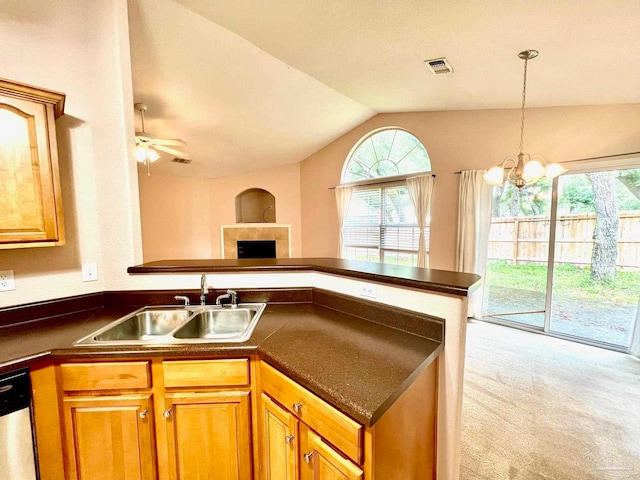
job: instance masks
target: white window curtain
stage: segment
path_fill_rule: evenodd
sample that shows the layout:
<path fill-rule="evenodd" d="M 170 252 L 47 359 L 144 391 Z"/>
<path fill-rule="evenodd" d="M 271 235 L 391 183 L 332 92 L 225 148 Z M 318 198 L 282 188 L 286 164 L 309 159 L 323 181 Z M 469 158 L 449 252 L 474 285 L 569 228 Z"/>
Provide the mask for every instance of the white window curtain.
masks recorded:
<path fill-rule="evenodd" d="M 344 238 L 343 229 L 344 223 L 346 218 L 351 200 L 353 187 L 349 186 L 337 186 L 335 189 L 335 193 L 339 225 L 339 241 L 338 258 L 343 258 L 343 253 Z"/>
<path fill-rule="evenodd" d="M 639 302 L 636 317 L 635 325 L 631 343 L 630 350 L 630 354 L 640 359 L 640 300 Z"/>
<path fill-rule="evenodd" d="M 433 176 L 431 174 L 408 178 L 406 181 L 410 197 L 414 206 L 416 219 L 419 230 L 418 259 L 417 267 L 427 268 L 427 262 L 425 242 L 425 229 L 429 215 L 431 198 L 433 187 Z"/>
<path fill-rule="evenodd" d="M 457 250 L 457 271 L 478 274 L 484 279 L 486 271 L 486 266 L 489 230 L 491 222 L 492 196 L 492 187 L 483 180 L 484 169 L 474 171 L 462 171 L 460 177 L 458 219 Z M 482 310 L 483 284 L 470 296 L 468 316 L 481 318 Z"/>

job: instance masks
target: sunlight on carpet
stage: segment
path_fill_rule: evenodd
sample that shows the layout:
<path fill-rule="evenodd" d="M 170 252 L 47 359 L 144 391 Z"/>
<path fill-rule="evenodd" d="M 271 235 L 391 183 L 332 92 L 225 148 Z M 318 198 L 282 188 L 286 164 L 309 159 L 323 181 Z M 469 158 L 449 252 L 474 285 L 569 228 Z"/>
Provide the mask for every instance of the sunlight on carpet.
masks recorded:
<path fill-rule="evenodd" d="M 631 356 L 514 329 L 472 320 L 468 326 L 463 409 L 461 480 L 521 480 L 554 479 L 589 480 L 640 479 L 640 361 Z"/>

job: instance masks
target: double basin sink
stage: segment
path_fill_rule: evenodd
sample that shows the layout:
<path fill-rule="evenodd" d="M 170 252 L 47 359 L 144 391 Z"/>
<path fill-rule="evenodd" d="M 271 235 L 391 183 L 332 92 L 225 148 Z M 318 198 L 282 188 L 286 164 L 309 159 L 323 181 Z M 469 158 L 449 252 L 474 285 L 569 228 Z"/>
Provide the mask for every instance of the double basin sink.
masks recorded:
<path fill-rule="evenodd" d="M 199 306 L 147 306 L 133 312 L 117 320 L 76 342 L 75 345 L 146 345 L 224 342 L 234 343 L 248 340 L 265 308 L 267 303 L 240 303 L 234 308 L 209 305 Z"/>

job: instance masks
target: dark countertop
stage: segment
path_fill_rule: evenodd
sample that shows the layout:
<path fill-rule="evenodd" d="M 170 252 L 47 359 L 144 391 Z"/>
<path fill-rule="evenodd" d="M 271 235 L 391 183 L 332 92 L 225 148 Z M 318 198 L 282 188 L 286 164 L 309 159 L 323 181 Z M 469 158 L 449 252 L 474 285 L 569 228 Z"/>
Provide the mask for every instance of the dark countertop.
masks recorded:
<path fill-rule="evenodd" d="M 97 360 L 121 356 L 134 357 L 168 356 L 191 357 L 211 357 L 256 354 L 340 410 L 367 426 L 372 425 L 412 382 L 415 377 L 435 359 L 442 349 L 442 336 L 432 339 L 373 322 L 331 307 L 331 297 L 345 303 L 344 298 L 323 291 L 328 307 L 317 303 L 269 303 L 250 339 L 242 344 L 209 343 L 160 346 L 89 346 L 73 347 L 74 342 L 135 309 L 131 306 L 97 308 L 50 318 L 0 327 L 0 371 L 26 366 L 35 360 L 48 357 L 59 358 L 84 358 Z M 380 309 L 379 317 L 407 316 L 418 322 L 432 324 L 442 331 L 441 320 L 413 312 L 406 314 L 399 309 L 371 304 L 371 310 Z M 430 327 L 423 331 L 435 331 Z"/>
<path fill-rule="evenodd" d="M 347 276 L 365 280 L 382 282 L 391 285 L 396 285 L 461 296 L 466 296 L 479 286 L 480 277 L 474 274 L 396 265 L 331 258 L 280 258 L 276 259 L 213 259 L 191 260 L 164 260 L 150 262 L 128 268 L 129 274 L 200 273 L 256 271 L 262 272 L 293 271 L 314 271 Z"/>

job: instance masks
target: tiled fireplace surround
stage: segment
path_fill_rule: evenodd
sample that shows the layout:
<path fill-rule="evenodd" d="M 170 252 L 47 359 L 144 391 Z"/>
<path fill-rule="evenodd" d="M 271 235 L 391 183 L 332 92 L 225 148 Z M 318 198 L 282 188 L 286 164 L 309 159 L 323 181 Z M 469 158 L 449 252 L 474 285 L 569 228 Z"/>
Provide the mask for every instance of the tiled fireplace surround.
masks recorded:
<path fill-rule="evenodd" d="M 225 225 L 221 225 L 221 240 L 222 258 L 229 259 L 237 259 L 237 240 L 276 240 L 276 258 L 290 258 L 290 225 L 256 223 L 258 224 L 247 224 Z"/>

